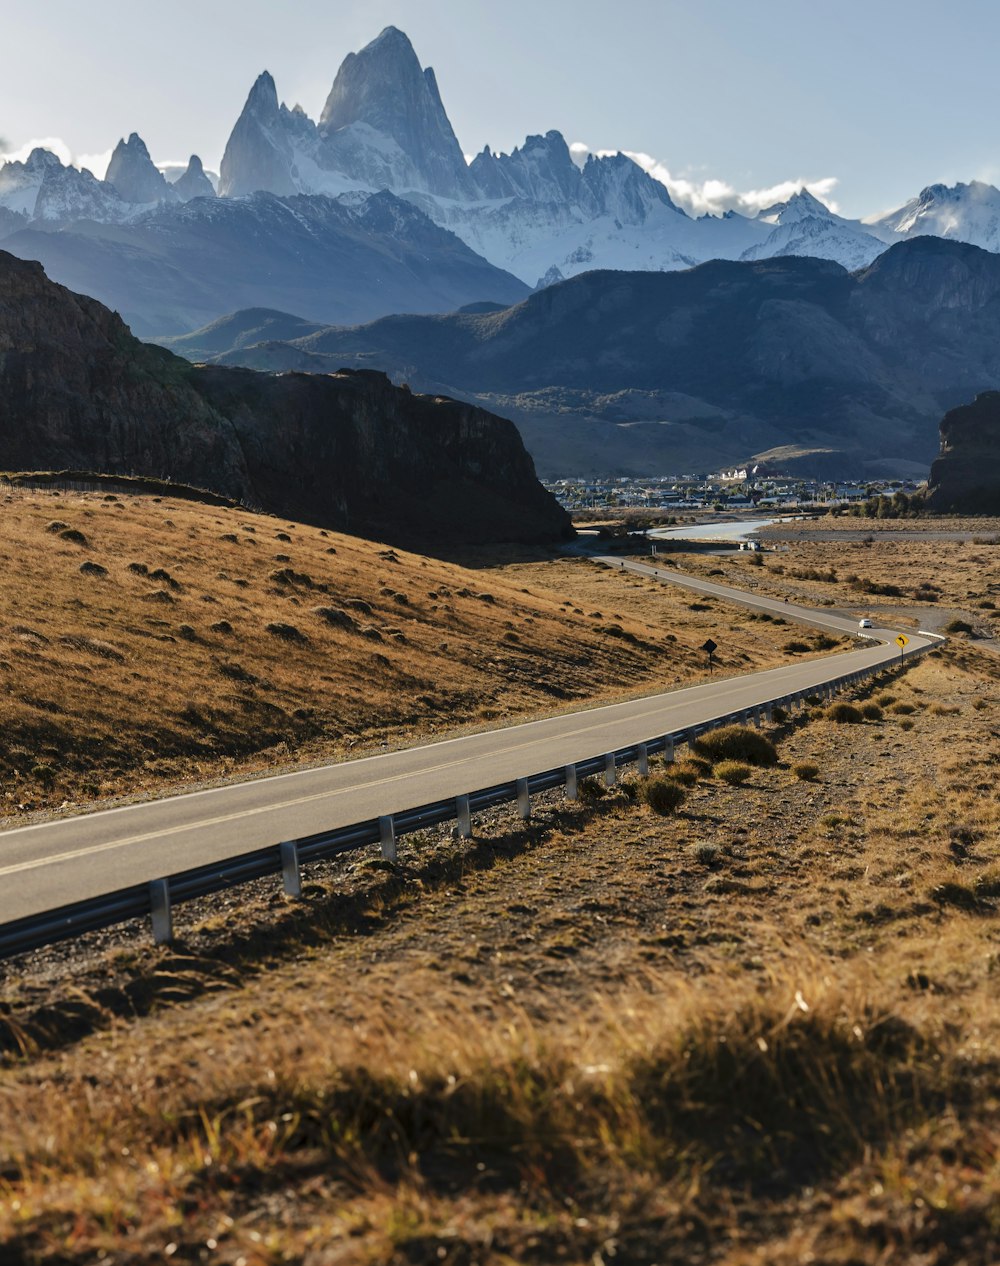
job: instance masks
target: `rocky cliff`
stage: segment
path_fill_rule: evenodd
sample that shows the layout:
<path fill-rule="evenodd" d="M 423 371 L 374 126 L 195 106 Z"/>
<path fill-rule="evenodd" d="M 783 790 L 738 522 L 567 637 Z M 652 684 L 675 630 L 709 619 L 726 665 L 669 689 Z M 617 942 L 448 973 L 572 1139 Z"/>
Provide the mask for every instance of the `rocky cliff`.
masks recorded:
<path fill-rule="evenodd" d="M 568 518 L 536 480 L 533 466 L 512 423 L 470 405 L 394 387 L 384 375 L 373 372 L 265 375 L 245 370 L 194 366 L 163 350 L 137 342 L 118 316 L 96 302 L 49 282 L 40 265 L 0 252 L 0 470 L 76 468 L 167 477 L 257 504 L 280 515 L 389 539 L 470 541 L 551 539 L 569 533 Z"/>
<path fill-rule="evenodd" d="M 936 511 L 975 514 L 1000 514 L 1000 390 L 978 394 L 973 402 L 949 411 L 941 421 L 941 455 L 932 466 L 928 489 L 928 507 Z"/>

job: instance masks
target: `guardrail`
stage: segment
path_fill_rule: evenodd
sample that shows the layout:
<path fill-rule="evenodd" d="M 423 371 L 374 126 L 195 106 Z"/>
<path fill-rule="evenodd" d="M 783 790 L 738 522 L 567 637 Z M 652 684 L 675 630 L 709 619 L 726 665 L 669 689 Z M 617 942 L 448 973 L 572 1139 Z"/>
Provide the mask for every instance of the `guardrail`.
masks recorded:
<path fill-rule="evenodd" d="M 396 860 L 396 837 L 456 820 L 461 838 L 472 836 L 472 815 L 500 804 L 516 801 L 523 819 L 531 817 L 531 795 L 563 786 L 569 799 L 577 798 L 579 779 L 601 773 L 612 786 L 622 765 L 637 764 L 641 773 L 647 773 L 649 756 L 661 754 L 673 761 L 676 745 L 691 744 L 704 733 L 727 724 L 759 724 L 771 720 L 776 706 L 791 712 L 817 698 L 821 701 L 881 673 L 894 673 L 902 665 L 934 648 L 917 647 L 899 660 L 890 660 L 831 679 L 804 690 L 777 696 L 749 709 L 717 715 L 689 728 L 653 736 L 646 741 L 458 797 L 421 806 L 305 838 L 281 842 L 239 856 L 0 925 L 0 960 L 133 919 L 151 916 L 153 939 L 159 945 L 173 938 L 172 906 L 279 873 L 286 893 L 293 898 L 301 895 L 301 866 L 379 843 L 385 859 Z"/>

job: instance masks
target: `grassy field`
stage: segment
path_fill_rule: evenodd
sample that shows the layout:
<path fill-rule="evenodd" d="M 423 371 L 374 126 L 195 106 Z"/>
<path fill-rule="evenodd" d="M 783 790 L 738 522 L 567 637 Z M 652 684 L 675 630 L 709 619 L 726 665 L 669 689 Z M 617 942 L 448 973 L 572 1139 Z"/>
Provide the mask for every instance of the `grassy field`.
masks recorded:
<path fill-rule="evenodd" d="M 483 726 L 693 681 L 704 675 L 703 630 L 711 618 L 734 628 L 720 655 L 721 671 L 733 672 L 783 662 L 781 630 L 747 620 L 737 611 L 691 612 L 685 595 L 665 595 L 637 604 L 632 588 L 582 561 L 476 571 L 248 512 L 155 498 L 21 492 L 0 502 L 0 816 L 22 820 L 34 812 L 165 793 L 197 783 L 398 746 L 457 728 Z"/>
<path fill-rule="evenodd" d="M 173 948 L 122 942 L 18 964 L 0 991 L 0 1261 L 22 1264 L 216 1262 L 246 1266 L 427 1263 L 679 1263 L 711 1266 L 958 1266 L 996 1266 L 1000 1235 L 1000 658 L 959 637 L 905 671 L 838 702 L 777 720 L 760 735 L 737 736 L 734 751 L 709 749 L 609 791 L 588 781 L 577 804 L 541 798 L 528 824 L 504 809 L 480 819 L 472 842 L 441 833 L 402 838 L 396 865 L 369 854 L 311 868 L 300 903 L 265 885 L 185 914 Z M 467 607 L 503 621 L 521 608 L 559 637 L 593 630 L 595 609 L 640 638 L 673 631 L 680 656 L 721 625 L 737 653 L 782 659 L 789 630 L 721 608 L 692 611 L 686 596 L 576 561 L 524 560 L 465 572 L 338 539 L 333 564 L 372 557 L 443 586 L 438 570 L 495 599 Z M 126 565 L 97 529 L 138 512 L 90 505 L 93 557 L 117 577 Z M 260 589 L 255 617 L 304 623 L 309 606 Z M 329 538 L 316 537 L 292 565 L 331 585 L 320 565 Z M 596 688 L 620 691 L 610 659 Z M 257 532 L 301 530 L 247 516 Z"/>
<path fill-rule="evenodd" d="M 827 602 L 865 613 L 912 607 L 949 609 L 985 636 L 995 636 L 1000 627 L 1000 544 L 950 541 L 927 542 L 883 539 L 873 533 L 868 539 L 839 541 L 809 540 L 807 535 L 785 542 L 775 531 L 765 539 L 765 550 L 758 554 L 742 552 L 724 556 L 680 552 L 662 556 L 684 571 L 744 588 L 752 584 L 762 593 L 817 605 Z M 826 519 L 812 526 L 827 531 Z"/>

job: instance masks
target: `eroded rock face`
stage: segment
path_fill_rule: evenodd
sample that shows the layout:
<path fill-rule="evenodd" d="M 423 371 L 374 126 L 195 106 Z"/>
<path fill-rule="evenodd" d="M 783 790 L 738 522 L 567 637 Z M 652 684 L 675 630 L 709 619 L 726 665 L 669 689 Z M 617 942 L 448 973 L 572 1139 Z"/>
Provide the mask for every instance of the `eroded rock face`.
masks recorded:
<path fill-rule="evenodd" d="M 415 544 L 428 540 L 472 541 L 551 539 L 570 534 L 568 517 L 541 485 L 513 424 L 470 405 L 394 387 L 385 375 L 368 371 L 318 375 L 266 375 L 247 370 L 197 366 L 135 339 L 118 316 L 94 301 L 49 282 L 40 265 L 0 252 L 0 470 L 75 469 L 148 475 L 193 484 L 308 522 Z"/>
<path fill-rule="evenodd" d="M 1000 390 L 978 394 L 973 402 L 949 411 L 941 421 L 941 455 L 932 466 L 928 488 L 928 506 L 935 511 L 969 514 L 1000 514 Z"/>

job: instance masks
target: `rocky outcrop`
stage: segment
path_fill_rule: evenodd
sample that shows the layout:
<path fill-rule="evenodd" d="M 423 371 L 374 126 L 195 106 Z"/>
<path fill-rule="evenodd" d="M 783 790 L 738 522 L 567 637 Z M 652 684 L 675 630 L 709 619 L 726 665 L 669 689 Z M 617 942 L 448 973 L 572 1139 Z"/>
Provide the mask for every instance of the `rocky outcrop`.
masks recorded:
<path fill-rule="evenodd" d="M 120 139 L 113 152 L 105 178 L 106 182 L 114 186 L 119 195 L 125 202 L 133 204 L 152 204 L 162 201 L 174 201 L 178 195 L 152 161 L 147 148 L 137 133 L 131 133 L 127 141 Z"/>
<path fill-rule="evenodd" d="M 173 190 L 182 201 L 189 201 L 196 197 L 216 197 L 215 189 L 204 170 L 202 162 L 198 155 L 192 155 L 185 171 L 172 185 Z"/>
<path fill-rule="evenodd" d="M 264 375 L 246 370 L 195 366 L 162 349 L 139 343 L 114 312 L 48 281 L 40 265 L 0 252 L 0 470 L 80 469 L 172 479 L 240 499 L 291 518 L 402 542 L 552 539 L 570 532 L 567 516 L 536 480 L 533 466 L 512 423 L 469 404 L 410 393 L 376 372 Z"/>
<path fill-rule="evenodd" d="M 929 480 L 927 505 L 935 512 L 1000 515 L 1000 390 L 978 394 L 973 402 L 949 411 L 941 421 L 941 454 L 932 466 Z"/>

